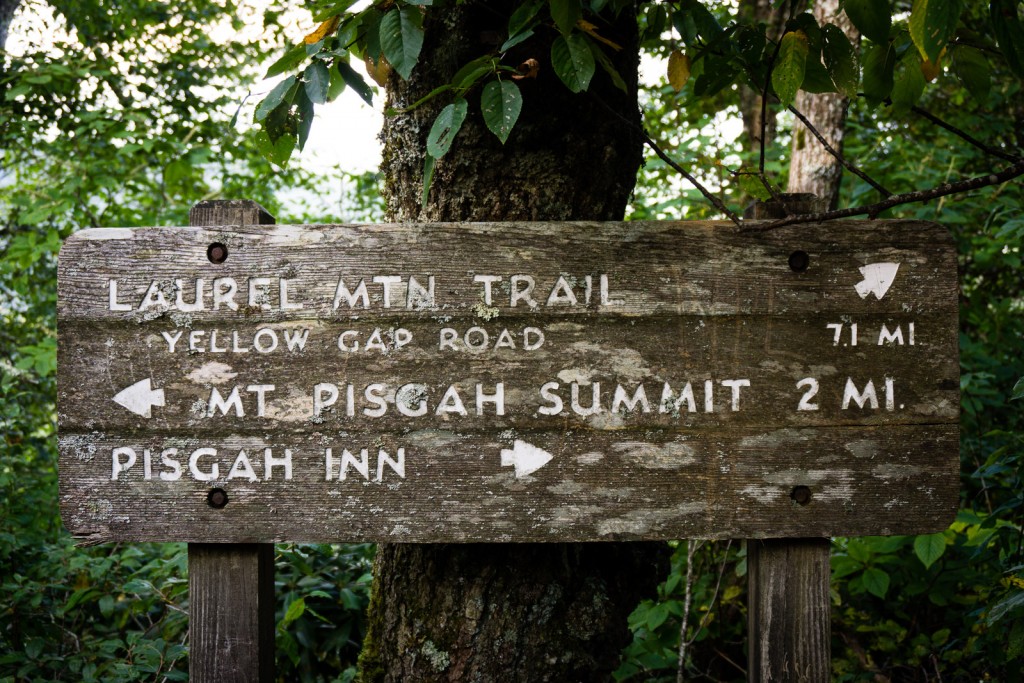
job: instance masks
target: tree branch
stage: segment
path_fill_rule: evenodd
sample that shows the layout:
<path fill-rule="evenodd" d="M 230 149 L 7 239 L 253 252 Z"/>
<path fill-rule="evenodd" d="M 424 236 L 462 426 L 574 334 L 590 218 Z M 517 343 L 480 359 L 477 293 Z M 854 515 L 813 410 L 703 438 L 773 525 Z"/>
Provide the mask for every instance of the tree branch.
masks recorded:
<path fill-rule="evenodd" d="M 766 231 L 790 225 L 824 221 L 867 214 L 870 219 L 876 218 L 878 214 L 887 209 L 903 204 L 921 202 L 1002 183 L 1024 175 L 1024 159 L 999 172 L 972 178 L 954 183 L 947 183 L 931 189 L 894 195 L 880 202 L 873 204 L 814 214 L 807 214 L 791 216 L 768 223 L 743 225 L 740 230 L 749 231 Z"/>
<path fill-rule="evenodd" d="M 798 118 L 817 140 L 822 147 L 846 169 L 863 180 L 887 198 L 894 195 L 884 187 L 843 157 L 838 151 L 833 148 L 810 121 L 801 113 L 794 106 L 790 105 L 787 109 L 791 112 Z"/>
<path fill-rule="evenodd" d="M 667 155 L 650 136 L 645 130 L 642 133 L 644 141 L 663 161 L 697 188 L 706 199 L 716 208 L 727 216 L 737 226 L 741 225 L 740 221 L 737 215 L 726 206 L 719 198 L 715 196 L 706 188 L 693 176 Z"/>
<path fill-rule="evenodd" d="M 1018 155 L 1008 153 L 979 141 L 964 131 L 940 119 L 934 115 L 920 107 L 915 105 L 910 109 L 915 113 L 925 118 L 936 125 L 952 133 L 972 145 L 990 155 L 998 157 L 1009 162 L 1016 163 L 1022 161 L 1022 157 Z"/>

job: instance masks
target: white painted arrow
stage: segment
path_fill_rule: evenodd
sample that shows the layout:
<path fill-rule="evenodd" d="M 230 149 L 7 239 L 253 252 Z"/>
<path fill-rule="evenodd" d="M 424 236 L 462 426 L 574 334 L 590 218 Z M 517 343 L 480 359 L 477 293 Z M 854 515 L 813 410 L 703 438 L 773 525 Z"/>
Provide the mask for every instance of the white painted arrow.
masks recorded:
<path fill-rule="evenodd" d="M 878 300 L 883 298 L 893 283 L 900 264 L 889 262 L 867 264 L 859 269 L 865 279 L 855 285 L 856 291 L 862 299 L 873 293 Z"/>
<path fill-rule="evenodd" d="M 149 419 L 152 415 L 152 406 L 165 406 L 164 389 L 152 389 L 151 378 L 146 378 L 124 389 L 114 396 L 113 400 L 120 405 L 134 413 Z"/>
<path fill-rule="evenodd" d="M 544 466 L 553 458 L 551 454 L 524 441 L 516 439 L 512 449 L 502 449 L 501 454 L 501 466 L 514 466 L 516 478 L 526 477 Z"/>

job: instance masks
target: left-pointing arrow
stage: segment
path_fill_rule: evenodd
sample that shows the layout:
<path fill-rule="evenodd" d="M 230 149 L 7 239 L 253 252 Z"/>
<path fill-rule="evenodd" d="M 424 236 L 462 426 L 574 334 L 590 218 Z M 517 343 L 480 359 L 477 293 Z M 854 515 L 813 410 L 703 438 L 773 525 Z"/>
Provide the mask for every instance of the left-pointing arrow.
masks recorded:
<path fill-rule="evenodd" d="M 152 406 L 165 406 L 164 389 L 152 389 L 151 378 L 146 378 L 124 389 L 114 396 L 113 400 L 120 405 L 134 413 L 149 419 L 152 415 Z"/>

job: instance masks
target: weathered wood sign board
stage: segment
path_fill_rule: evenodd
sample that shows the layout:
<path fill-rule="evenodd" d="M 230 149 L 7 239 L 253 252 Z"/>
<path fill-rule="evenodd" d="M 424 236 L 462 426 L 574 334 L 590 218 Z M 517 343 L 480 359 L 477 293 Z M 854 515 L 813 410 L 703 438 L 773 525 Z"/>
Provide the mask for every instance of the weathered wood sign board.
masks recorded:
<path fill-rule="evenodd" d="M 60 503 L 65 526 L 84 541 L 258 542 L 283 541 L 540 541 L 905 534 L 939 531 L 951 520 L 957 505 L 958 437 L 957 283 L 953 243 L 944 228 L 921 222 L 841 222 L 752 232 L 717 223 L 499 224 L 100 229 L 77 232 L 64 244 L 58 263 Z"/>

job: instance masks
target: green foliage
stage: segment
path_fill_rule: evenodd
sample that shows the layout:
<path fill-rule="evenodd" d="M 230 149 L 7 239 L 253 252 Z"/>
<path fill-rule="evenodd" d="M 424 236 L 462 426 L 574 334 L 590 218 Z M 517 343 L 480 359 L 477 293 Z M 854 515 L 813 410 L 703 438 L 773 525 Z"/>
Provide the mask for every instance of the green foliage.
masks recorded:
<path fill-rule="evenodd" d="M 889 0 L 844 0 L 843 9 L 853 24 L 862 35 L 876 43 L 885 43 L 888 39 L 892 21 L 890 4 Z"/>
<path fill-rule="evenodd" d="M 643 601 L 630 616 L 629 623 L 634 640 L 626 647 L 622 664 L 614 675 L 615 681 L 675 681 L 681 636 L 685 638 L 685 649 L 688 654 L 684 667 L 685 680 L 746 681 L 744 674 L 745 657 L 744 650 L 746 611 L 746 553 L 741 544 L 733 542 L 705 542 L 692 540 L 669 544 L 674 546 L 670 576 L 659 586 L 657 599 Z M 688 591 L 690 607 L 685 636 L 681 632 Z M 688 568 L 690 581 L 687 587 Z"/>
<path fill-rule="evenodd" d="M 1024 480 L 1024 417 L 1017 399 L 1024 398 L 1024 297 L 1021 286 L 1021 251 L 1024 244 L 1024 186 L 1017 181 L 981 190 L 976 197 L 958 197 L 900 207 L 881 216 L 934 220 L 950 228 L 960 253 L 962 402 L 961 439 L 961 510 L 948 530 L 925 536 L 834 539 L 832 552 L 833 674 L 840 681 L 1015 680 L 1019 677 L 1019 659 L 1024 653 Z M 872 30 L 881 41 L 864 41 L 856 85 L 866 96 L 852 101 L 844 154 L 893 192 L 906 192 L 987 173 L 1005 163 L 907 111 L 915 103 L 999 149 L 1019 154 L 1020 85 L 1005 54 L 998 56 L 990 39 L 988 7 L 969 6 L 960 14 L 955 44 L 947 42 L 932 82 L 904 17 Z M 630 618 L 634 641 L 626 648 L 618 676 L 622 680 L 674 681 L 680 666 L 686 679 L 743 680 L 743 673 L 728 662 L 745 663 L 743 615 L 710 622 L 719 630 L 687 649 L 685 662 L 677 661 L 687 558 L 679 545 L 671 574 L 656 599 L 641 604 Z M 646 128 L 678 159 L 724 199 L 737 205 L 744 189 L 757 191 L 758 175 L 746 171 L 751 161 L 738 146 L 723 145 L 717 134 L 725 111 L 734 111 L 739 101 L 727 88 L 709 101 L 695 93 L 692 77 L 678 93 L 667 85 L 645 94 Z M 701 217 L 703 202 L 686 191 L 670 193 L 672 173 L 654 160 L 643 170 L 632 210 L 633 217 Z M 689 629 L 718 609 L 707 587 L 719 570 L 713 562 L 699 565 L 705 546 L 696 554 Z M 767 151 L 766 175 L 784 179 L 783 151 L 790 140 L 785 118 L 776 141 Z M 877 191 L 849 174 L 844 179 L 840 207 L 863 203 Z M 821 57 L 835 85 L 840 86 L 829 45 L 839 29 L 821 28 Z M 753 54 L 765 54 L 750 33 Z M 729 558 L 725 577 L 741 558 Z M 857 59 L 852 47 L 846 68 Z"/>
<path fill-rule="evenodd" d="M 991 28 L 1008 67 L 1019 77 L 1024 78 L 1024 25 L 1021 20 L 1021 5 L 1019 0 L 991 0 L 990 10 Z"/>
<path fill-rule="evenodd" d="M 278 546 L 275 575 L 278 604 L 276 640 L 279 679 L 290 681 L 352 681 L 355 675 L 355 664 L 366 629 L 364 614 L 369 601 L 370 571 L 374 547 L 370 545 L 290 545 Z"/>
<path fill-rule="evenodd" d="M 279 191 L 323 193 L 307 172 L 275 173 L 254 149 L 259 142 L 251 133 L 236 131 L 227 121 L 256 75 L 253 68 L 281 43 L 275 24 L 258 43 L 230 37 L 215 45 L 209 37 L 215 24 L 241 30 L 232 3 L 215 0 L 184 0 L 172 9 L 164 3 L 89 0 L 61 5 L 54 49 L 0 54 L 0 332 L 0 594 L 0 680 L 135 681 L 185 680 L 187 676 L 187 556 L 183 544 L 141 544 L 78 548 L 61 526 L 58 511 L 55 385 L 56 256 L 63 238 L 82 227 L 186 224 L 188 207 L 203 197 L 249 197 L 280 215 Z M 369 551 L 368 547 L 281 548 L 278 575 L 281 609 L 302 597 L 307 609 L 279 630 L 282 652 L 279 670 L 284 680 L 335 680 L 354 660 L 363 625 Z M 375 176 L 345 176 L 344 218 L 370 220 L 380 215 Z M 262 111 L 267 120 L 277 115 L 279 104 Z M 78 38 L 63 39 L 61 28 L 76 31 Z M 300 213 L 280 219 L 299 221 L 310 217 Z M 313 615 L 331 620 L 330 628 Z"/>

